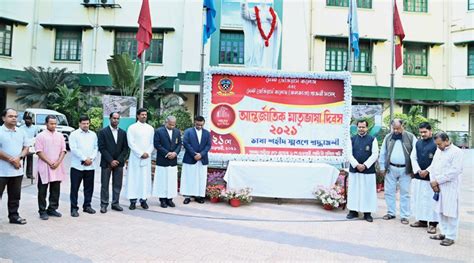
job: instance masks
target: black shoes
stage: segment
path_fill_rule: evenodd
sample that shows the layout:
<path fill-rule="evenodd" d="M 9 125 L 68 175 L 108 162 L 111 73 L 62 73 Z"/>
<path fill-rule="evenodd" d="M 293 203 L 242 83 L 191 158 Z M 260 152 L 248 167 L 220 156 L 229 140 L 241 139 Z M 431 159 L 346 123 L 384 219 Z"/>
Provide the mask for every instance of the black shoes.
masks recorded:
<path fill-rule="evenodd" d="M 189 204 L 191 201 L 191 199 L 187 197 L 186 197 L 183 202 L 183 204 Z"/>
<path fill-rule="evenodd" d="M 95 214 L 97 212 L 95 210 L 90 207 L 85 207 L 83 210 L 83 212 L 91 214 Z"/>
<path fill-rule="evenodd" d="M 364 213 L 364 219 L 368 222 L 373 222 L 373 218 L 370 213 Z"/>
<path fill-rule="evenodd" d="M 112 210 L 119 211 L 123 211 L 123 209 L 120 205 L 116 204 L 114 205 L 112 205 Z"/>
<path fill-rule="evenodd" d="M 107 207 L 106 206 L 102 206 L 100 210 L 100 212 L 104 214 L 107 213 Z"/>
<path fill-rule="evenodd" d="M 351 219 L 358 218 L 358 212 L 354 211 L 350 211 L 347 215 L 346 217 L 347 219 Z"/>
<path fill-rule="evenodd" d="M 53 210 L 51 211 L 47 211 L 47 215 L 49 216 L 56 217 L 62 217 L 62 214 L 56 211 L 57 210 Z"/>
<path fill-rule="evenodd" d="M 160 207 L 165 208 L 167 208 L 168 207 L 166 199 L 161 199 L 160 197 Z"/>
<path fill-rule="evenodd" d="M 79 217 L 79 214 L 77 209 L 73 209 L 75 210 L 71 210 L 71 216 L 74 217 Z"/>
<path fill-rule="evenodd" d="M 144 209 L 148 209 L 149 207 L 146 201 L 147 200 L 140 200 L 141 207 Z"/>
<path fill-rule="evenodd" d="M 195 200 L 196 202 L 201 204 L 205 203 L 205 201 L 203 197 L 196 197 Z"/>
<path fill-rule="evenodd" d="M 41 220 L 48 220 L 49 218 L 49 217 L 47 213 L 48 212 L 40 212 L 40 215 L 39 216 Z"/>
<path fill-rule="evenodd" d="M 175 205 L 173 201 L 171 200 L 173 199 L 167 199 L 166 202 L 169 207 L 175 207 Z"/>
<path fill-rule="evenodd" d="M 26 219 L 24 219 L 18 216 L 19 217 L 13 218 L 12 217 L 9 221 L 9 223 L 14 224 L 16 224 L 23 225 L 27 223 Z"/>
<path fill-rule="evenodd" d="M 131 210 L 135 210 L 136 208 L 136 202 L 131 202 L 129 208 Z"/>

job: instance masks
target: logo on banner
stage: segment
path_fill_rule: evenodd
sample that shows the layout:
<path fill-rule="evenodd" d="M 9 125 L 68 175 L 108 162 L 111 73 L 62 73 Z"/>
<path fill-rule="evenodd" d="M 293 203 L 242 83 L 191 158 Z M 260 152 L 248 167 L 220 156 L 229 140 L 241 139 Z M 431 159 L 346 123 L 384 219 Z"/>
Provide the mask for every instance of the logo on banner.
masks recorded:
<path fill-rule="evenodd" d="M 218 81 L 218 86 L 219 92 L 218 90 L 217 95 L 222 96 L 230 96 L 234 95 L 234 92 L 232 92 L 233 87 L 233 83 L 232 80 L 226 77 L 225 77 Z"/>

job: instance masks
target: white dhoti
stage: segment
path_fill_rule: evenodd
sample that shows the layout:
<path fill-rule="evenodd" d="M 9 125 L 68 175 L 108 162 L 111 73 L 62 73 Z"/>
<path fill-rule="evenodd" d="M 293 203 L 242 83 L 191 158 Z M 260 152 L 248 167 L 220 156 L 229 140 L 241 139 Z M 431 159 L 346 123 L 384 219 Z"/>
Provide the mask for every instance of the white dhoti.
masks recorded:
<path fill-rule="evenodd" d="M 177 196 L 177 166 L 172 166 L 166 167 L 160 166 L 156 166 L 155 174 L 154 178 L 152 195 L 161 198 L 165 198 L 169 199 L 173 198 Z"/>
<path fill-rule="evenodd" d="M 141 159 L 134 156 L 130 155 L 126 176 L 126 184 L 125 188 L 126 192 L 127 199 L 146 199 L 150 196 L 151 192 L 151 159 Z"/>
<path fill-rule="evenodd" d="M 460 217 L 449 217 L 445 216 L 442 214 L 438 214 L 440 221 L 439 223 L 440 233 L 446 236 L 446 238 L 453 240 L 456 240 L 458 232 L 459 218 Z"/>
<path fill-rule="evenodd" d="M 181 176 L 181 180 L 180 193 L 185 196 L 205 197 L 206 188 L 207 182 L 207 165 L 203 165 L 201 161 L 199 161 L 195 164 L 189 164 L 183 163 Z"/>
<path fill-rule="evenodd" d="M 354 211 L 368 213 L 372 213 L 376 212 L 377 206 L 376 179 L 375 174 L 349 173 L 348 195 L 347 206 L 348 209 Z"/>
<path fill-rule="evenodd" d="M 412 188 L 412 199 L 411 197 L 412 203 L 412 213 L 417 221 L 439 222 L 439 218 L 438 213 L 435 212 L 434 207 L 436 202 L 433 198 L 434 193 L 432 189 L 429 181 L 421 180 L 417 179 L 413 179 L 411 184 Z"/>

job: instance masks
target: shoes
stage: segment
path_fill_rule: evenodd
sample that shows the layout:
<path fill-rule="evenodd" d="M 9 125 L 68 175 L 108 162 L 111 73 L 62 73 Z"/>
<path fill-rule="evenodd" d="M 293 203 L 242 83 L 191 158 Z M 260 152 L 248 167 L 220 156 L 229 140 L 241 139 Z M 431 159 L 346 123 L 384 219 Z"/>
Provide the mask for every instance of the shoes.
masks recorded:
<path fill-rule="evenodd" d="M 406 218 L 401 218 L 401 223 L 406 225 L 409 224 L 409 220 Z"/>
<path fill-rule="evenodd" d="M 74 217 L 79 217 L 79 214 L 77 209 L 75 209 L 71 211 L 71 216 Z"/>
<path fill-rule="evenodd" d="M 445 239 L 445 235 L 441 234 L 437 234 L 439 235 L 430 236 L 430 239 L 437 240 L 443 240 Z"/>
<path fill-rule="evenodd" d="M 166 201 L 164 200 L 160 200 L 160 206 L 163 208 L 167 208 L 168 206 Z"/>
<path fill-rule="evenodd" d="M 86 213 L 93 214 L 97 213 L 96 212 L 96 211 L 90 207 L 86 207 L 82 210 Z"/>
<path fill-rule="evenodd" d="M 370 213 L 364 213 L 364 219 L 368 222 L 373 222 L 373 218 Z"/>
<path fill-rule="evenodd" d="M 346 217 L 347 219 L 351 219 L 358 218 L 358 213 L 355 211 L 349 211 L 349 212 Z"/>
<path fill-rule="evenodd" d="M 45 212 L 41 212 L 39 216 L 40 218 L 40 219 L 44 220 L 48 220 L 49 218 L 48 214 Z"/>
<path fill-rule="evenodd" d="M 387 214 L 383 216 L 383 219 L 386 220 L 390 220 L 396 218 L 396 216 L 389 214 Z"/>
<path fill-rule="evenodd" d="M 142 208 L 144 209 L 148 209 L 149 207 L 146 201 L 147 200 L 141 200 L 140 203 Z"/>
<path fill-rule="evenodd" d="M 119 211 L 123 211 L 123 209 L 120 205 L 116 204 L 114 205 L 112 205 L 112 210 Z"/>
<path fill-rule="evenodd" d="M 183 202 L 183 204 L 189 204 L 191 201 L 191 199 L 189 198 L 185 198 Z"/>
<path fill-rule="evenodd" d="M 63 217 L 61 216 L 63 215 L 55 210 L 50 210 L 52 211 L 47 211 L 47 215 L 54 217 Z"/>
<path fill-rule="evenodd" d="M 436 234 L 436 226 L 430 225 L 429 224 L 427 231 L 427 233 L 432 234 Z"/>
<path fill-rule="evenodd" d="M 173 201 L 171 200 L 173 199 L 167 199 L 166 202 L 169 207 L 175 207 L 175 205 Z"/>
<path fill-rule="evenodd" d="M 24 219 L 18 216 L 19 217 L 13 218 L 12 217 L 9 221 L 9 223 L 14 224 L 16 224 L 23 225 L 27 223 L 26 219 Z"/>
<path fill-rule="evenodd" d="M 107 207 L 106 206 L 102 206 L 100 210 L 101 213 L 107 213 Z"/>
<path fill-rule="evenodd" d="M 446 238 L 440 242 L 440 245 L 445 246 L 450 246 L 454 244 L 454 240 Z"/>
<path fill-rule="evenodd" d="M 131 210 L 135 210 L 136 208 L 136 202 L 131 202 L 129 208 Z"/>
<path fill-rule="evenodd" d="M 415 222 L 411 224 L 410 223 L 410 227 L 418 228 L 419 227 L 427 227 L 427 224 L 425 223 L 419 222 L 421 221 L 417 221 Z"/>
<path fill-rule="evenodd" d="M 201 204 L 205 203 L 205 201 L 203 197 L 196 197 L 195 200 L 196 202 Z"/>

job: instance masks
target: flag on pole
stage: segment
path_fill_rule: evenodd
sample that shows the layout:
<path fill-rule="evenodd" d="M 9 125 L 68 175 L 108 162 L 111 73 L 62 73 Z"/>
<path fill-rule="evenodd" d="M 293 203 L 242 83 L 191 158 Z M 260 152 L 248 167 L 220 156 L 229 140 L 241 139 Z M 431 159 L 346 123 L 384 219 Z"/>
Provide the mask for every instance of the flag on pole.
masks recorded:
<path fill-rule="evenodd" d="M 355 59 L 359 58 L 359 31 L 358 27 L 357 6 L 357 1 L 355 0 L 348 0 L 350 1 L 349 6 L 349 12 L 348 17 L 349 29 L 350 33 L 349 36 L 350 40 L 351 50 L 353 50 Z"/>
<path fill-rule="evenodd" d="M 203 27 L 203 45 L 205 45 L 210 37 L 216 30 L 215 19 L 216 15 L 216 11 L 214 5 L 214 0 L 204 0 L 203 4 L 203 8 L 207 9 L 206 10 L 206 16 Z"/>
<path fill-rule="evenodd" d="M 138 31 L 136 35 L 136 39 L 138 43 L 137 48 L 137 57 L 140 58 L 144 50 L 149 49 L 152 37 L 152 28 L 150 11 L 149 4 L 149 0 L 143 0 L 138 20 L 139 27 Z"/>
<path fill-rule="evenodd" d="M 394 5 L 393 24 L 393 29 L 395 41 L 394 43 L 395 45 L 395 69 L 397 69 L 403 64 L 402 55 L 402 42 L 405 36 L 405 35 L 397 7 L 396 0 Z"/>

